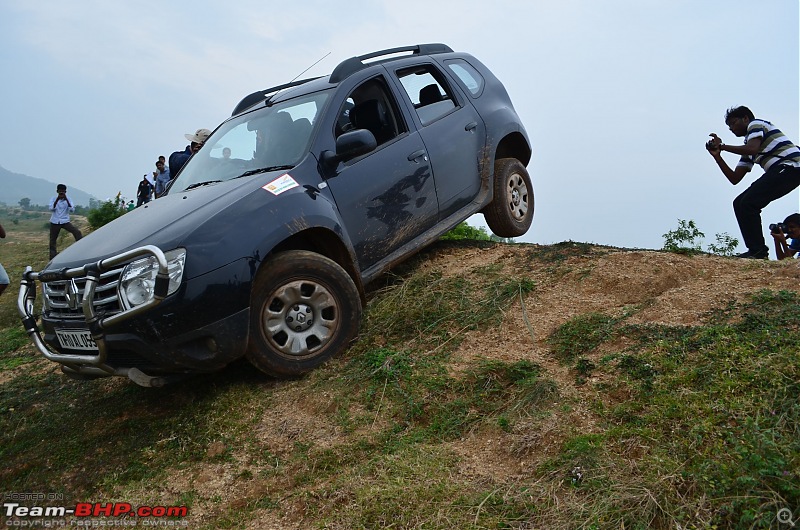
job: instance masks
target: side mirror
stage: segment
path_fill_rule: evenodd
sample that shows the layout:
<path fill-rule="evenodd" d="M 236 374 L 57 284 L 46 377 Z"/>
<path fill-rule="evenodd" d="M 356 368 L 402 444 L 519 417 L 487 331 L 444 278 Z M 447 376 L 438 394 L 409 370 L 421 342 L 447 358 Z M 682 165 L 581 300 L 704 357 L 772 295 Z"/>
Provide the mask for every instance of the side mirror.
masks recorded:
<path fill-rule="evenodd" d="M 339 136 L 336 141 L 336 153 L 326 151 L 322 153 L 321 161 L 323 166 L 326 170 L 333 170 L 338 163 L 350 160 L 373 151 L 377 146 L 377 142 L 372 132 L 366 129 L 358 129 L 346 132 Z"/>
<path fill-rule="evenodd" d="M 377 146 L 377 142 L 372 132 L 366 129 L 358 129 L 346 132 L 339 136 L 336 141 L 336 154 L 342 162 L 365 154 L 374 150 Z"/>

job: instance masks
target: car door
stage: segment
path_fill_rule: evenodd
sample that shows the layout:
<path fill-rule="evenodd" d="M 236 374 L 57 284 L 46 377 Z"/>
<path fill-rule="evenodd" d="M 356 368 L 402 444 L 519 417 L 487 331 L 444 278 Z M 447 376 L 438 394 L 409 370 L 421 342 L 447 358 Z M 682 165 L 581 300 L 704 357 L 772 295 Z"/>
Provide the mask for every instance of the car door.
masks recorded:
<path fill-rule="evenodd" d="M 480 191 L 480 168 L 486 140 L 485 125 L 474 107 L 447 82 L 445 76 L 431 63 L 396 69 L 394 73 L 408 98 L 406 102 L 412 106 L 420 133 L 430 156 L 440 208 L 440 217 L 445 218 L 468 204 Z"/>
<path fill-rule="evenodd" d="M 366 270 L 434 225 L 438 218 L 438 202 L 428 154 L 418 131 L 409 128 L 383 76 L 376 76 L 358 85 L 335 107 L 337 115 L 332 133 L 333 138 L 348 130 L 362 128 L 370 130 L 376 138 L 377 148 L 369 153 L 339 165 L 336 175 L 326 181 L 337 205 L 343 222 L 357 255 L 362 270 Z"/>

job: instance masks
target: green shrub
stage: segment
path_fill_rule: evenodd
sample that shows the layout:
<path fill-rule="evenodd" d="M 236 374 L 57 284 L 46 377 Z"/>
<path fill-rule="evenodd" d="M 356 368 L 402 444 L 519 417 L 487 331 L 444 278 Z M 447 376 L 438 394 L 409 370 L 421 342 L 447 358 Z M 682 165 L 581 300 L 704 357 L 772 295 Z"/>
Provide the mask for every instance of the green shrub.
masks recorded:
<path fill-rule="evenodd" d="M 467 240 L 490 241 L 509 243 L 514 243 L 513 238 L 502 238 L 492 234 L 488 233 L 486 229 L 482 227 L 473 227 L 466 222 L 462 222 L 450 231 L 441 236 L 440 240 Z"/>
<path fill-rule="evenodd" d="M 663 235 L 665 242 L 662 250 L 676 253 L 689 255 L 703 252 L 701 242 L 706 235 L 700 231 L 693 220 L 679 220 L 679 225 L 677 229 L 669 231 Z M 737 239 L 724 232 L 715 236 L 716 242 L 708 245 L 707 252 L 714 254 L 725 256 L 733 256 L 739 243 Z"/>
<path fill-rule="evenodd" d="M 474 240 L 487 241 L 491 240 L 490 236 L 484 228 L 480 227 L 474 227 L 464 222 L 462 222 L 451 230 L 442 236 L 441 237 L 442 240 L 457 240 L 470 239 Z"/>
<path fill-rule="evenodd" d="M 87 215 L 90 226 L 95 230 L 101 227 L 126 213 L 125 202 L 120 193 L 118 193 L 113 201 L 111 200 L 101 203 L 99 207 L 90 210 Z"/>
<path fill-rule="evenodd" d="M 666 251 L 685 254 L 694 254 L 702 251 L 700 243 L 696 239 L 701 239 L 706 236 L 698 229 L 693 220 L 686 221 L 684 220 L 679 220 L 679 227 L 675 230 L 669 231 L 663 235 L 665 242 L 663 248 Z"/>

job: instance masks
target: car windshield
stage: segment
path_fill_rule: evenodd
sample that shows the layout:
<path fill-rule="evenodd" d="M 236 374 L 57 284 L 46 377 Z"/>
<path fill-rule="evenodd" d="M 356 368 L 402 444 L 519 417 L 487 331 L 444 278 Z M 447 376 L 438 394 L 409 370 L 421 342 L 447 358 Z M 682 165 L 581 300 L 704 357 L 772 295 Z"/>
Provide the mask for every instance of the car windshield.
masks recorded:
<path fill-rule="evenodd" d="M 189 159 L 170 189 L 175 190 L 186 190 L 263 172 L 291 168 L 298 164 L 307 154 L 314 125 L 328 96 L 328 92 L 318 92 L 260 108 L 224 123 L 205 143 L 201 149 Z"/>

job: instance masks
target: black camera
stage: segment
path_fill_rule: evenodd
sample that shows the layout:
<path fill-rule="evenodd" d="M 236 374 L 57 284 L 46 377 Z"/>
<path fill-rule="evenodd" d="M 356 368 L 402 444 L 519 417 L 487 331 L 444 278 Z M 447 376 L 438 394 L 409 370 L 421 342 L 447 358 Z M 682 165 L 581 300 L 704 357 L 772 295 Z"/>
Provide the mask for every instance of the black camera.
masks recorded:
<path fill-rule="evenodd" d="M 788 232 L 785 224 L 781 223 L 774 223 L 776 224 L 771 224 L 770 223 L 769 228 L 772 233 L 782 233 L 787 234 Z"/>

